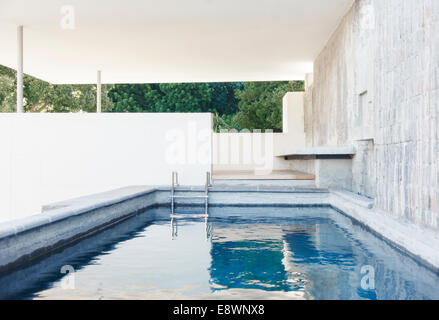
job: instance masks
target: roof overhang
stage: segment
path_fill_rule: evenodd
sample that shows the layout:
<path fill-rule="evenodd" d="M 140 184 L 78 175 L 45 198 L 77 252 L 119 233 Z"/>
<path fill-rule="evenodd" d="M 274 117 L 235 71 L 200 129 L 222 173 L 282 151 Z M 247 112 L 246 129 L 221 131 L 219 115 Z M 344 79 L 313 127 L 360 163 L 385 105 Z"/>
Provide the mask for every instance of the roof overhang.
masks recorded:
<path fill-rule="evenodd" d="M 76 84 L 96 82 L 96 70 L 102 70 L 104 83 L 210 82 L 278 80 L 301 80 L 306 73 L 312 72 L 312 63 L 352 4 L 353 0 L 154 0 L 42 0 L 38 1 L 20 0 L 0 0 L 0 64 L 16 69 L 17 60 L 16 27 L 24 24 L 24 67 L 25 73 L 50 82 Z M 74 7 L 75 24 L 74 29 L 66 29 L 65 18 Z M 73 7 L 64 7 L 67 3 Z"/>

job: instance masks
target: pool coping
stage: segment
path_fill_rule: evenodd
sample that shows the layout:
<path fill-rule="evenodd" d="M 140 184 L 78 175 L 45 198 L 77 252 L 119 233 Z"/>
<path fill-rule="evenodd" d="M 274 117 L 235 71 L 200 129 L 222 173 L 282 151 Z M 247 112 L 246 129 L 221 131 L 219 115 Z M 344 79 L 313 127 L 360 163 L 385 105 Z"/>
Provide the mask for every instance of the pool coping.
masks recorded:
<path fill-rule="evenodd" d="M 16 220 L 0 224 L 0 273 L 9 272 L 24 262 L 28 262 L 57 248 L 67 245 L 71 242 L 114 224 L 138 212 L 154 206 L 169 206 L 169 187 L 161 186 L 132 186 L 59 202 L 44 206 L 42 213 Z M 344 190 L 291 187 L 255 186 L 222 186 L 210 187 L 211 206 L 299 206 L 304 207 L 321 206 L 330 207 L 355 220 L 387 242 L 410 256 L 433 271 L 439 274 L 439 250 L 433 249 L 439 247 L 439 232 L 419 226 L 375 209 L 373 204 L 373 200 Z M 196 186 L 179 187 L 180 192 L 194 192 L 204 190 Z M 255 193 L 263 193 L 270 196 L 252 198 Z"/>
<path fill-rule="evenodd" d="M 439 274 L 439 242 L 439 232 L 416 224 L 402 217 L 396 217 L 373 207 L 367 206 L 364 202 L 361 206 L 355 195 L 347 191 L 335 190 L 331 190 L 330 202 L 333 209 L 347 216 L 356 221 L 366 228 L 371 232 L 392 246 L 401 251 L 434 272 Z M 367 199 L 363 200 L 367 203 Z"/>

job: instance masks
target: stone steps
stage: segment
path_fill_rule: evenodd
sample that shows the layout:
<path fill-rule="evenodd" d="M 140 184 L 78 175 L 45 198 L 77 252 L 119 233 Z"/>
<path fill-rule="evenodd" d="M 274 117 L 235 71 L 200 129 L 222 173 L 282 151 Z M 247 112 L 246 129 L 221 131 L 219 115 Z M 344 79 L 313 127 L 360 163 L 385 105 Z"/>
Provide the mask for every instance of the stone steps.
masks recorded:
<path fill-rule="evenodd" d="M 315 175 L 293 170 L 287 170 L 261 171 L 243 171 L 245 170 L 237 171 L 215 171 L 214 169 L 212 177 L 213 180 L 262 180 L 260 181 L 269 180 L 315 180 Z"/>
<path fill-rule="evenodd" d="M 299 187 L 315 187 L 315 176 L 312 174 L 308 174 L 303 172 L 290 170 L 279 170 L 267 172 L 241 171 L 234 171 L 214 171 L 212 177 L 214 187 L 215 186 L 260 186 L 262 187 L 267 186 L 272 187 L 276 186 Z"/>

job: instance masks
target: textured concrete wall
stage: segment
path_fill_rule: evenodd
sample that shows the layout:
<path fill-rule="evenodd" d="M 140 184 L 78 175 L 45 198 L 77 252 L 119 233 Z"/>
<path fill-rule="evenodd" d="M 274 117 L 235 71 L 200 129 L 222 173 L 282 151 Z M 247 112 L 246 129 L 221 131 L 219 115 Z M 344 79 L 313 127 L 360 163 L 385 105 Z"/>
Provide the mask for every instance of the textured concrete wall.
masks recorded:
<path fill-rule="evenodd" d="M 359 151 L 352 164 L 353 178 L 353 191 L 375 197 L 376 208 L 397 216 L 404 217 L 418 224 L 438 229 L 439 178 L 438 174 L 439 162 L 438 120 L 439 106 L 439 18 L 439 0 L 357 0 L 315 61 L 313 80 L 305 97 L 305 125 L 307 144 L 315 146 L 355 144 Z"/>

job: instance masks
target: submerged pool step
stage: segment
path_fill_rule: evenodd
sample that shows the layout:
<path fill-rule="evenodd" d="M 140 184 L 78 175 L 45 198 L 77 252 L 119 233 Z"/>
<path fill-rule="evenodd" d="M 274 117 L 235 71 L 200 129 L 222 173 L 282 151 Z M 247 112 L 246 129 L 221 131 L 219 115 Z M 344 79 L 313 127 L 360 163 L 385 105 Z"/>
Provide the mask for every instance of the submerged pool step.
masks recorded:
<path fill-rule="evenodd" d="M 179 199 L 188 199 L 197 198 L 201 198 L 205 199 L 209 197 L 206 195 L 202 195 L 204 196 L 170 196 L 170 198 Z"/>
<path fill-rule="evenodd" d="M 207 218 L 208 216 L 207 214 L 203 214 L 185 213 L 173 213 L 175 214 L 171 214 L 171 218 L 176 219 L 193 218 Z"/>
<path fill-rule="evenodd" d="M 184 193 L 186 192 L 174 192 L 177 194 L 171 195 L 169 197 L 175 204 L 180 203 L 197 203 L 195 204 L 202 203 L 208 201 L 209 197 L 207 194 L 198 192 Z"/>
<path fill-rule="evenodd" d="M 195 204 L 204 203 L 209 200 L 209 195 L 203 192 L 191 191 L 190 192 L 184 191 L 174 191 L 174 194 L 169 195 L 169 199 L 176 204 L 181 203 L 193 203 Z"/>

